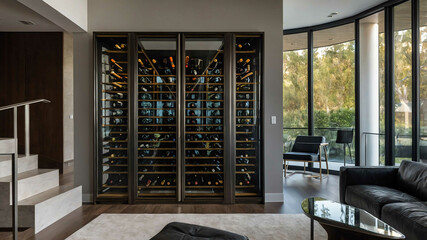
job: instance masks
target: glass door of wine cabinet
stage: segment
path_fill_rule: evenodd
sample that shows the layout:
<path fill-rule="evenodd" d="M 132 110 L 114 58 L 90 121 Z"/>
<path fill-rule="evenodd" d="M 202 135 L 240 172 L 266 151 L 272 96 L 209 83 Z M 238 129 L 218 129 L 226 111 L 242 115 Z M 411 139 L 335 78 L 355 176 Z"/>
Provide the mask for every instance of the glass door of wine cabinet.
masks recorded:
<path fill-rule="evenodd" d="M 137 66 L 138 76 L 137 80 L 138 96 L 138 109 L 137 113 L 138 119 L 138 133 L 137 148 L 138 152 L 137 161 L 137 199 L 158 198 L 176 198 L 177 196 L 177 125 L 177 103 L 178 99 L 177 84 L 177 35 L 163 36 L 142 36 L 137 38 Z"/>
<path fill-rule="evenodd" d="M 128 152 L 128 118 L 129 114 L 128 73 L 128 35 L 110 36 L 112 35 L 98 35 L 96 47 L 99 54 L 97 56 L 97 82 L 97 102 L 98 114 L 97 119 L 98 129 L 97 140 L 98 150 L 97 167 L 97 190 L 96 194 L 98 199 L 127 199 L 128 195 L 128 169 L 129 165 Z"/>
<path fill-rule="evenodd" d="M 236 92 L 235 98 L 236 104 L 235 120 L 236 128 L 236 146 L 235 193 L 236 197 L 253 197 L 262 196 L 261 165 L 260 157 L 261 155 L 261 117 L 260 105 L 261 103 L 260 91 L 261 81 L 261 36 L 245 35 L 236 35 L 235 41 L 236 57 L 235 55 L 236 65 L 235 74 L 236 84 L 235 88 Z"/>
<path fill-rule="evenodd" d="M 185 43 L 184 71 L 185 90 L 184 96 L 185 104 L 184 108 L 185 124 L 184 162 L 185 186 L 184 195 L 184 199 L 199 198 L 224 198 L 224 107 L 224 37 L 222 35 L 210 37 L 202 36 L 185 36 Z"/>

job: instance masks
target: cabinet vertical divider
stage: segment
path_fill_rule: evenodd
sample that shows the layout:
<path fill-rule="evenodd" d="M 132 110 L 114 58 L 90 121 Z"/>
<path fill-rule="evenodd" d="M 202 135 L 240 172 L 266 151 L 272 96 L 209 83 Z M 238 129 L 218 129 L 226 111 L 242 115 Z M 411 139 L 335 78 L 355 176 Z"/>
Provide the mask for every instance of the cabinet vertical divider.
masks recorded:
<path fill-rule="evenodd" d="M 225 203 L 231 204 L 235 202 L 235 190 L 234 186 L 235 179 L 234 175 L 235 163 L 235 151 L 236 145 L 234 116 L 235 106 L 235 85 L 234 68 L 235 70 L 234 61 L 234 35 L 230 33 L 225 34 L 224 57 L 224 117 L 225 121 L 224 144 L 225 153 L 224 158 L 224 182 L 228 184 L 224 184 Z"/>
<path fill-rule="evenodd" d="M 99 161 L 99 157 L 102 153 L 102 148 L 99 147 L 100 138 L 101 134 L 101 130 L 98 126 L 98 121 L 100 114 L 99 108 L 101 99 L 99 96 L 99 81 L 98 77 L 101 76 L 101 69 L 99 66 L 101 55 L 97 54 L 99 51 L 99 46 L 97 43 L 95 36 L 93 39 L 94 48 L 93 49 L 93 55 L 94 67 L 95 69 L 93 79 L 94 83 L 94 103 L 93 101 L 94 109 L 94 134 L 94 157 L 93 174 L 94 178 L 92 195 L 93 193 L 92 201 L 93 205 L 97 203 L 98 189 L 98 184 L 100 176 L 98 169 Z"/>
<path fill-rule="evenodd" d="M 128 56 L 129 76 L 128 80 L 129 90 L 129 114 L 128 119 L 130 119 L 129 126 L 129 131 L 128 136 L 129 141 L 128 144 L 130 153 L 129 156 L 129 189 L 129 203 L 134 204 L 137 196 L 138 186 L 137 187 L 138 177 L 137 173 L 138 169 L 138 78 L 137 43 L 135 34 L 130 34 L 128 48 L 129 52 Z"/>
<path fill-rule="evenodd" d="M 179 201 L 184 202 L 186 197 L 185 192 L 185 123 L 186 125 L 185 118 L 185 110 L 186 106 L 185 97 L 185 80 L 186 82 L 185 73 L 185 59 L 186 55 L 185 44 L 185 34 L 180 34 L 179 41 L 178 39 L 179 44 L 180 62 L 179 68 L 181 72 L 180 71 L 178 86 L 178 94 L 180 99 L 179 104 L 179 113 L 180 125 L 178 126 L 179 130 L 179 133 L 181 137 L 179 142 L 181 143 L 179 148 L 180 152 L 179 157 L 179 166 L 181 167 L 180 171 L 179 171 L 181 175 L 179 179 L 180 179 L 180 187 L 179 191 L 180 193 L 180 197 Z"/>
<path fill-rule="evenodd" d="M 177 113 L 177 154 L 176 153 L 177 158 L 176 162 L 177 166 L 177 178 L 176 176 L 177 182 L 176 186 L 177 196 L 177 201 L 179 202 L 183 201 L 183 188 L 185 180 L 185 174 L 183 174 L 183 155 L 185 151 L 183 150 L 185 138 L 183 131 L 184 130 L 185 116 L 186 115 L 181 113 L 185 110 L 185 99 L 181 93 L 183 88 L 185 90 L 182 86 L 183 78 L 183 73 L 185 73 L 185 69 L 181 68 L 186 65 L 184 64 L 185 58 L 185 52 L 183 48 L 183 34 L 177 34 L 177 73 L 176 71 L 177 78 L 176 82 L 177 88 L 177 105 L 176 109 Z"/>

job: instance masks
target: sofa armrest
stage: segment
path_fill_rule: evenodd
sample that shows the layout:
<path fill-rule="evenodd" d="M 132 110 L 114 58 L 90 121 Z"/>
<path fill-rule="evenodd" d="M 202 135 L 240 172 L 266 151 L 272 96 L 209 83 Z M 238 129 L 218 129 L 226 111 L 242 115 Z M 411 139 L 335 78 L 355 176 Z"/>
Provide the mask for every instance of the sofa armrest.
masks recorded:
<path fill-rule="evenodd" d="M 391 167 L 381 167 L 340 167 L 340 201 L 345 204 L 345 193 L 347 186 L 354 185 L 373 185 L 384 186 L 392 188 L 395 188 L 397 179 L 398 167 L 390 166 Z"/>

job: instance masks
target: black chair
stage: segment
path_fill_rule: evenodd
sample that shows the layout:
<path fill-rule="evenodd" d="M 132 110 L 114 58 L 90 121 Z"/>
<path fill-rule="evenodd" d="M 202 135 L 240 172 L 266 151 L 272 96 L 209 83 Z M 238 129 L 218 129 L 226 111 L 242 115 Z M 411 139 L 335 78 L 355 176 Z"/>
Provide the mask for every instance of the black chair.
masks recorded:
<path fill-rule="evenodd" d="M 353 142 L 353 130 L 352 128 L 350 129 L 341 129 L 337 131 L 337 135 L 336 142 L 338 144 L 343 144 L 344 150 L 344 166 L 346 166 L 346 146 L 348 147 L 350 155 L 350 161 L 352 160 L 350 144 Z"/>
<path fill-rule="evenodd" d="M 326 161 L 327 175 L 329 175 L 328 161 L 327 150 L 326 148 L 328 145 L 324 136 L 297 136 L 292 148 L 291 152 L 286 152 L 288 153 L 283 154 L 284 165 L 285 171 L 285 177 L 287 177 L 288 165 L 288 161 L 304 162 L 304 174 L 305 172 L 305 164 L 308 162 L 314 162 L 319 163 L 319 175 L 315 175 L 311 176 L 322 179 L 322 161 Z M 324 159 L 322 156 L 322 150 L 324 153 Z"/>

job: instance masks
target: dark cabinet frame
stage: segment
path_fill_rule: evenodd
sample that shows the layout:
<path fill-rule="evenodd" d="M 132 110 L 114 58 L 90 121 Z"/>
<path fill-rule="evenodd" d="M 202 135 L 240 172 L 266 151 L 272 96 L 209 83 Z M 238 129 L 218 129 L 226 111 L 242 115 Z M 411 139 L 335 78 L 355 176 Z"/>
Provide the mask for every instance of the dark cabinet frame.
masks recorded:
<path fill-rule="evenodd" d="M 212 203 L 259 202 L 264 202 L 264 188 L 263 119 L 264 115 L 262 105 L 264 101 L 263 97 L 264 65 L 264 33 L 260 32 L 164 32 L 140 32 L 136 33 L 120 32 L 95 32 L 93 38 L 94 50 L 94 128 L 93 203 L 104 202 L 148 203 L 153 202 L 175 203 L 179 202 L 186 203 Z M 224 196 L 220 198 L 213 198 L 205 197 L 191 198 L 185 196 L 185 150 L 185 112 L 186 108 L 185 101 L 185 63 L 185 36 L 199 37 L 220 36 L 224 38 L 224 126 Z M 176 101 L 177 123 L 177 130 L 176 171 L 177 175 L 176 192 L 176 198 L 163 198 L 159 197 L 143 199 L 137 197 L 138 183 L 138 163 L 137 159 L 138 155 L 138 65 L 137 41 L 139 37 L 150 36 L 166 37 L 174 35 L 177 39 L 176 74 L 177 97 Z M 99 159 L 102 154 L 102 130 L 99 126 L 101 100 L 100 97 L 99 76 L 101 76 L 101 60 L 100 47 L 97 43 L 97 37 L 101 36 L 128 37 L 128 45 L 128 122 L 128 196 L 124 198 L 104 198 L 98 196 L 98 189 L 99 181 L 102 177 L 99 170 Z M 257 90 L 257 113 L 258 129 L 257 150 L 257 158 L 259 169 L 259 195 L 251 197 L 235 197 L 236 145 L 236 76 L 235 72 L 236 64 L 236 39 L 237 35 L 260 37 L 259 60 L 259 77 L 261 81 Z"/>

